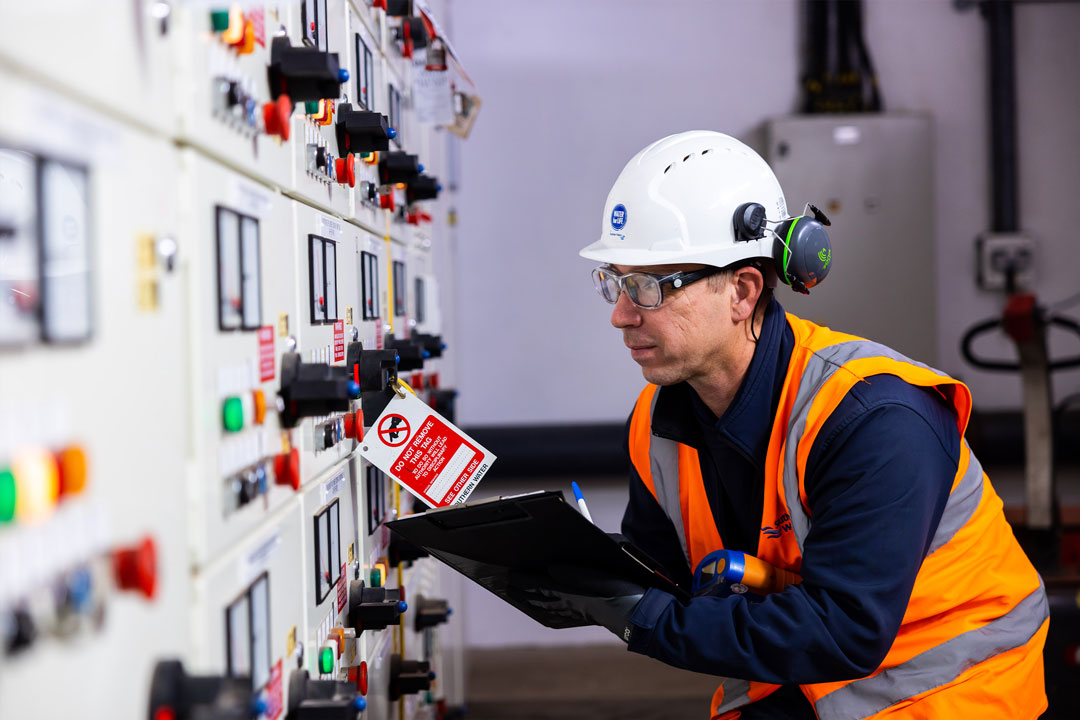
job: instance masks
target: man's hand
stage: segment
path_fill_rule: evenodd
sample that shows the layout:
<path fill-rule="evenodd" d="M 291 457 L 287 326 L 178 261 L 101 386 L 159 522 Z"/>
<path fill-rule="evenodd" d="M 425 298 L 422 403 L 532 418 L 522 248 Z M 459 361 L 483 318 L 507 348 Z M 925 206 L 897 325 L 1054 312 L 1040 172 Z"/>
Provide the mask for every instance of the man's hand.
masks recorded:
<path fill-rule="evenodd" d="M 548 568 L 548 577 L 519 575 L 510 578 L 514 596 L 523 602 L 546 613 L 605 627 L 626 642 L 630 639 L 632 627 L 628 621 L 646 589 L 638 584 L 593 570 L 567 565 L 555 565 Z"/>

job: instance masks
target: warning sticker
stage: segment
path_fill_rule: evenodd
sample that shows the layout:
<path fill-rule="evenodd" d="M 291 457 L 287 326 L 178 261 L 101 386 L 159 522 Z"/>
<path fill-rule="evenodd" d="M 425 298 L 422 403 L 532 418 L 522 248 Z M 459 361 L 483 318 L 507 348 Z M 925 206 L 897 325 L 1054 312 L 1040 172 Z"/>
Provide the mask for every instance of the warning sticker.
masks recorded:
<path fill-rule="evenodd" d="M 359 453 L 379 469 L 388 474 L 431 507 L 441 507 L 465 501 L 490 468 L 496 457 L 469 437 L 411 393 L 406 392 L 404 399 L 395 395 L 375 423 L 376 432 L 366 434 Z"/>
<path fill-rule="evenodd" d="M 264 715 L 267 720 L 276 720 L 281 714 L 284 708 L 283 695 L 282 661 L 280 658 L 272 668 L 270 675 L 270 679 L 266 687 L 266 702 L 267 706 Z"/>
<path fill-rule="evenodd" d="M 274 330 L 273 326 L 265 326 L 260 328 L 257 333 L 258 337 L 259 351 L 259 370 L 260 382 L 264 382 L 275 379 L 275 361 Z"/>
<path fill-rule="evenodd" d="M 333 327 L 334 358 L 334 362 L 344 361 L 345 357 L 344 320 L 336 320 Z"/>

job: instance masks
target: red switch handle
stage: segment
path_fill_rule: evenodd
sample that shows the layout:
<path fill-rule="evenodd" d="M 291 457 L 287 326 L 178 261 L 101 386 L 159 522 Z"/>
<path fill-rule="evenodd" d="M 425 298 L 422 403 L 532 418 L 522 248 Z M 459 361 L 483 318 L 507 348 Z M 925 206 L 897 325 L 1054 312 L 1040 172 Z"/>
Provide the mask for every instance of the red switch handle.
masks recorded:
<path fill-rule="evenodd" d="M 298 490 L 300 486 L 299 452 L 296 448 L 292 448 L 288 453 L 280 454 L 275 457 L 274 461 L 275 483 L 279 485 L 286 485 L 291 486 L 294 490 Z"/>
<path fill-rule="evenodd" d="M 156 588 L 156 546 L 153 539 L 147 535 L 138 545 L 114 550 L 112 554 L 112 560 L 115 583 L 119 589 L 139 592 L 148 599 L 153 598 Z"/>
<path fill-rule="evenodd" d="M 292 112 L 292 104 L 288 94 L 281 94 L 276 101 L 263 104 L 263 116 L 266 134 L 279 136 L 285 141 L 289 141 L 290 131 L 290 120 Z"/>

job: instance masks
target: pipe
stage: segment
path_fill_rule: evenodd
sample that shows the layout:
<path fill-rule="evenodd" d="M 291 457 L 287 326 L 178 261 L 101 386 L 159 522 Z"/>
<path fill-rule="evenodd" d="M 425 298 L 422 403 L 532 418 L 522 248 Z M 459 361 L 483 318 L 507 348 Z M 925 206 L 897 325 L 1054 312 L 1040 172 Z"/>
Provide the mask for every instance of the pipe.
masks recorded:
<path fill-rule="evenodd" d="M 993 227 L 994 232 L 1010 233 L 1019 231 L 1017 139 L 1016 102 L 1016 86 L 1013 7 L 1012 0 L 983 3 L 982 10 L 988 22 L 990 65 L 991 154 L 992 171 Z"/>

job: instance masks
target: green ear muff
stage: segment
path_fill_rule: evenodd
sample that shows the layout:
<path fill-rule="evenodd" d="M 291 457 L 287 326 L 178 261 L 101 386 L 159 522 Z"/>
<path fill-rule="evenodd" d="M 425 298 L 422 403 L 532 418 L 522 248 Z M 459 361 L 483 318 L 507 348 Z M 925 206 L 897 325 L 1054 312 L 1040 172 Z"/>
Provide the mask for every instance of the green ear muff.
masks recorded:
<path fill-rule="evenodd" d="M 773 257 L 779 278 L 798 292 L 808 294 L 809 289 L 820 283 L 828 273 L 832 261 L 831 244 L 824 224 L 817 219 L 804 215 L 781 222 L 775 230 L 777 236 L 774 242 Z"/>

